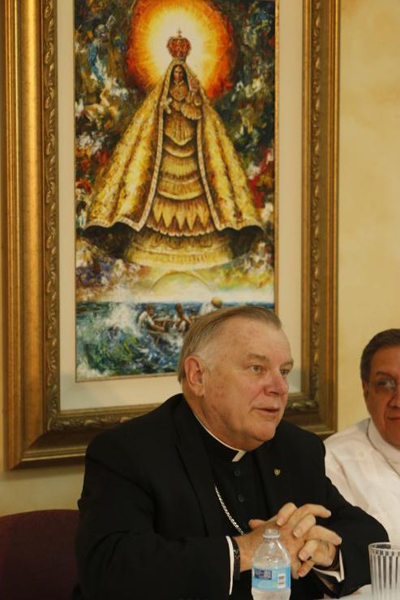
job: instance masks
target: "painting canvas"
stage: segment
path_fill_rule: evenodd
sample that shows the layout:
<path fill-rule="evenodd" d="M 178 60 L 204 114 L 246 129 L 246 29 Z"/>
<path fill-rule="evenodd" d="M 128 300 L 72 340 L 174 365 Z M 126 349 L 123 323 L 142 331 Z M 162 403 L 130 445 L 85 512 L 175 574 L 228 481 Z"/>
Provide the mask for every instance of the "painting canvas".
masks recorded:
<path fill-rule="evenodd" d="M 276 2 L 269 0 L 249 0 L 245 2 L 216 0 L 75 0 L 76 336 L 76 380 L 175 373 L 183 335 L 198 316 L 224 306 L 255 303 L 274 309 L 275 222 L 276 40 Z"/>

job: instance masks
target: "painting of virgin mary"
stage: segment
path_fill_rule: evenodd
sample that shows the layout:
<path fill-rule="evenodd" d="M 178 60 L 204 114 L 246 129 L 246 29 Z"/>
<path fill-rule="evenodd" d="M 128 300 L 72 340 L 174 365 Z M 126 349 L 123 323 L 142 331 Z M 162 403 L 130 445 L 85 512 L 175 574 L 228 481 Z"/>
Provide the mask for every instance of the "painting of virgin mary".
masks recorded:
<path fill-rule="evenodd" d="M 174 0 L 138 0 L 130 4 L 125 37 L 116 37 L 118 11 L 103 7 L 105 29 L 98 24 L 94 65 L 80 87 L 99 87 L 98 102 L 86 103 L 83 95 L 76 100 L 80 110 L 76 128 L 83 140 L 100 139 L 106 158 L 96 167 L 89 149 L 90 167 L 78 180 L 77 203 L 77 303 L 78 371 L 84 378 L 173 371 L 183 336 L 170 337 L 177 304 L 182 307 L 188 324 L 208 306 L 223 306 L 245 301 L 273 306 L 274 194 L 274 2 L 261 0 L 234 7 L 228 1 L 192 0 L 184 5 Z M 121 71 L 121 63 L 114 58 L 125 54 L 126 71 L 130 75 L 133 94 L 121 82 L 107 70 Z M 151 332 L 139 328 L 139 319 L 150 306 L 153 324 Z M 145 340 L 155 343 L 150 367 L 140 349 Z M 130 114 L 122 98 L 132 94 L 134 107 Z M 107 357 L 115 344 L 119 358 Z M 165 366 L 163 355 L 170 357 L 174 358 Z M 153 39 L 151 60 L 148 40 Z M 127 351 L 122 361 L 121 346 Z M 156 63 L 161 54 L 164 62 Z M 168 59 L 160 51 L 167 50 Z"/>
<path fill-rule="evenodd" d="M 169 39 L 168 46 L 173 58 L 164 75 L 139 108 L 121 139 L 105 172 L 99 176 L 93 191 L 86 226 L 112 227 L 116 223 L 124 223 L 137 232 L 125 253 L 125 257 L 132 262 L 145 265 L 166 264 L 176 268 L 208 267 L 229 262 L 234 258 L 235 232 L 248 228 L 262 228 L 262 222 L 255 206 L 241 161 L 226 133 L 223 122 L 211 105 L 199 81 L 184 59 L 190 51 L 190 42 L 179 34 Z"/>

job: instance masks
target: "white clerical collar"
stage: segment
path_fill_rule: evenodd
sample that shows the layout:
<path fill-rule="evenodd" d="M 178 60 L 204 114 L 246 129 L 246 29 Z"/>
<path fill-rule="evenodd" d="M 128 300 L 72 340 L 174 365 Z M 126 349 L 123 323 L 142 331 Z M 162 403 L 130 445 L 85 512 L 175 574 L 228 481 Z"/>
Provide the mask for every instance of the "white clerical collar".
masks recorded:
<path fill-rule="evenodd" d="M 231 462 L 236 462 L 240 461 L 242 457 L 246 454 L 247 451 L 238 449 L 231 446 L 227 444 L 221 440 L 210 431 L 202 422 L 194 411 L 192 411 L 194 415 L 203 428 L 207 431 L 207 433 L 224 446 L 236 452 L 235 456 L 233 457 Z"/>
<path fill-rule="evenodd" d="M 368 430 L 368 436 L 372 445 L 375 447 L 378 452 L 382 454 L 387 461 L 398 474 L 400 474 L 400 451 L 396 448 L 384 440 L 371 419 L 370 420 Z"/>

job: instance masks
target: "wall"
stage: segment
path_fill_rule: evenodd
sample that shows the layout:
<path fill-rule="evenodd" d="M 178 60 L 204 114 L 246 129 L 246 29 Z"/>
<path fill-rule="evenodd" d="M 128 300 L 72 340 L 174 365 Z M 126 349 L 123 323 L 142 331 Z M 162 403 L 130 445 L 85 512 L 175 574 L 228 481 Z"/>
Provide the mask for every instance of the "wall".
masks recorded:
<path fill-rule="evenodd" d="M 400 138 L 400 3 L 396 0 L 341 0 L 340 134 L 339 139 L 339 240 L 338 366 L 339 430 L 366 415 L 358 375 L 359 357 L 364 346 L 375 333 L 390 327 L 400 327 L 400 177 L 399 172 Z"/>
<path fill-rule="evenodd" d="M 338 279 L 339 301 L 338 336 L 338 366 L 339 430 L 366 415 L 361 394 L 358 373 L 358 361 L 362 348 L 372 335 L 381 329 L 400 325 L 400 245 L 399 241 L 400 221 L 400 187 L 398 158 L 400 154 L 400 82 L 398 76 L 400 68 L 400 3 L 396 0 L 341 0 L 341 67 L 339 175 L 339 259 Z M 49 507 L 75 507 L 82 480 L 82 466 L 29 469 L 16 472 L 4 472 L 3 445 L 0 445 L 0 514 Z M 0 431 L 3 431 L 3 409 L 0 414 Z M 3 346 L 0 342 L 0 360 L 3 365 Z M 3 389 L 0 387 L 0 406 L 3 407 Z M 4 147 L 3 142 L 0 159 L 3 165 Z M 0 190 L 4 170 L 3 166 L 0 172 Z M 4 80 L 0 71 L 0 87 Z"/>

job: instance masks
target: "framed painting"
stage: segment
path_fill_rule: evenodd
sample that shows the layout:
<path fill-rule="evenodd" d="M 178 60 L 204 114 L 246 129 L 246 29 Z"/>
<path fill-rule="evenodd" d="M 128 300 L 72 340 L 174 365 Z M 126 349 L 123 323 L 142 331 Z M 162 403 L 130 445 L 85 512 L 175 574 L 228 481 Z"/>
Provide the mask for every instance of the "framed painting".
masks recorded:
<path fill-rule="evenodd" d="M 290 16 L 287 0 L 266 0 L 235 4 L 225 0 L 193 0 L 168 29 L 178 3 L 173 0 L 107 2 L 5 1 L 6 196 L 7 364 L 7 458 L 9 468 L 82 458 L 89 439 L 103 428 L 148 411 L 178 389 L 174 372 L 182 335 L 200 312 L 242 302 L 264 304 L 278 311 L 291 337 L 297 364 L 285 418 L 325 436 L 335 429 L 336 309 L 336 192 L 337 144 L 338 1 L 304 0 L 298 20 Z M 296 109 L 286 109 L 288 80 L 297 80 Z M 211 176 L 219 164 L 230 177 L 225 183 L 232 191 L 229 200 L 220 189 L 221 177 Z M 286 40 L 296 37 L 300 51 L 293 70 Z M 293 114 L 297 114 L 297 140 L 289 124 Z M 292 148 L 299 148 L 293 161 Z M 295 220 L 295 235 L 289 221 Z"/>

